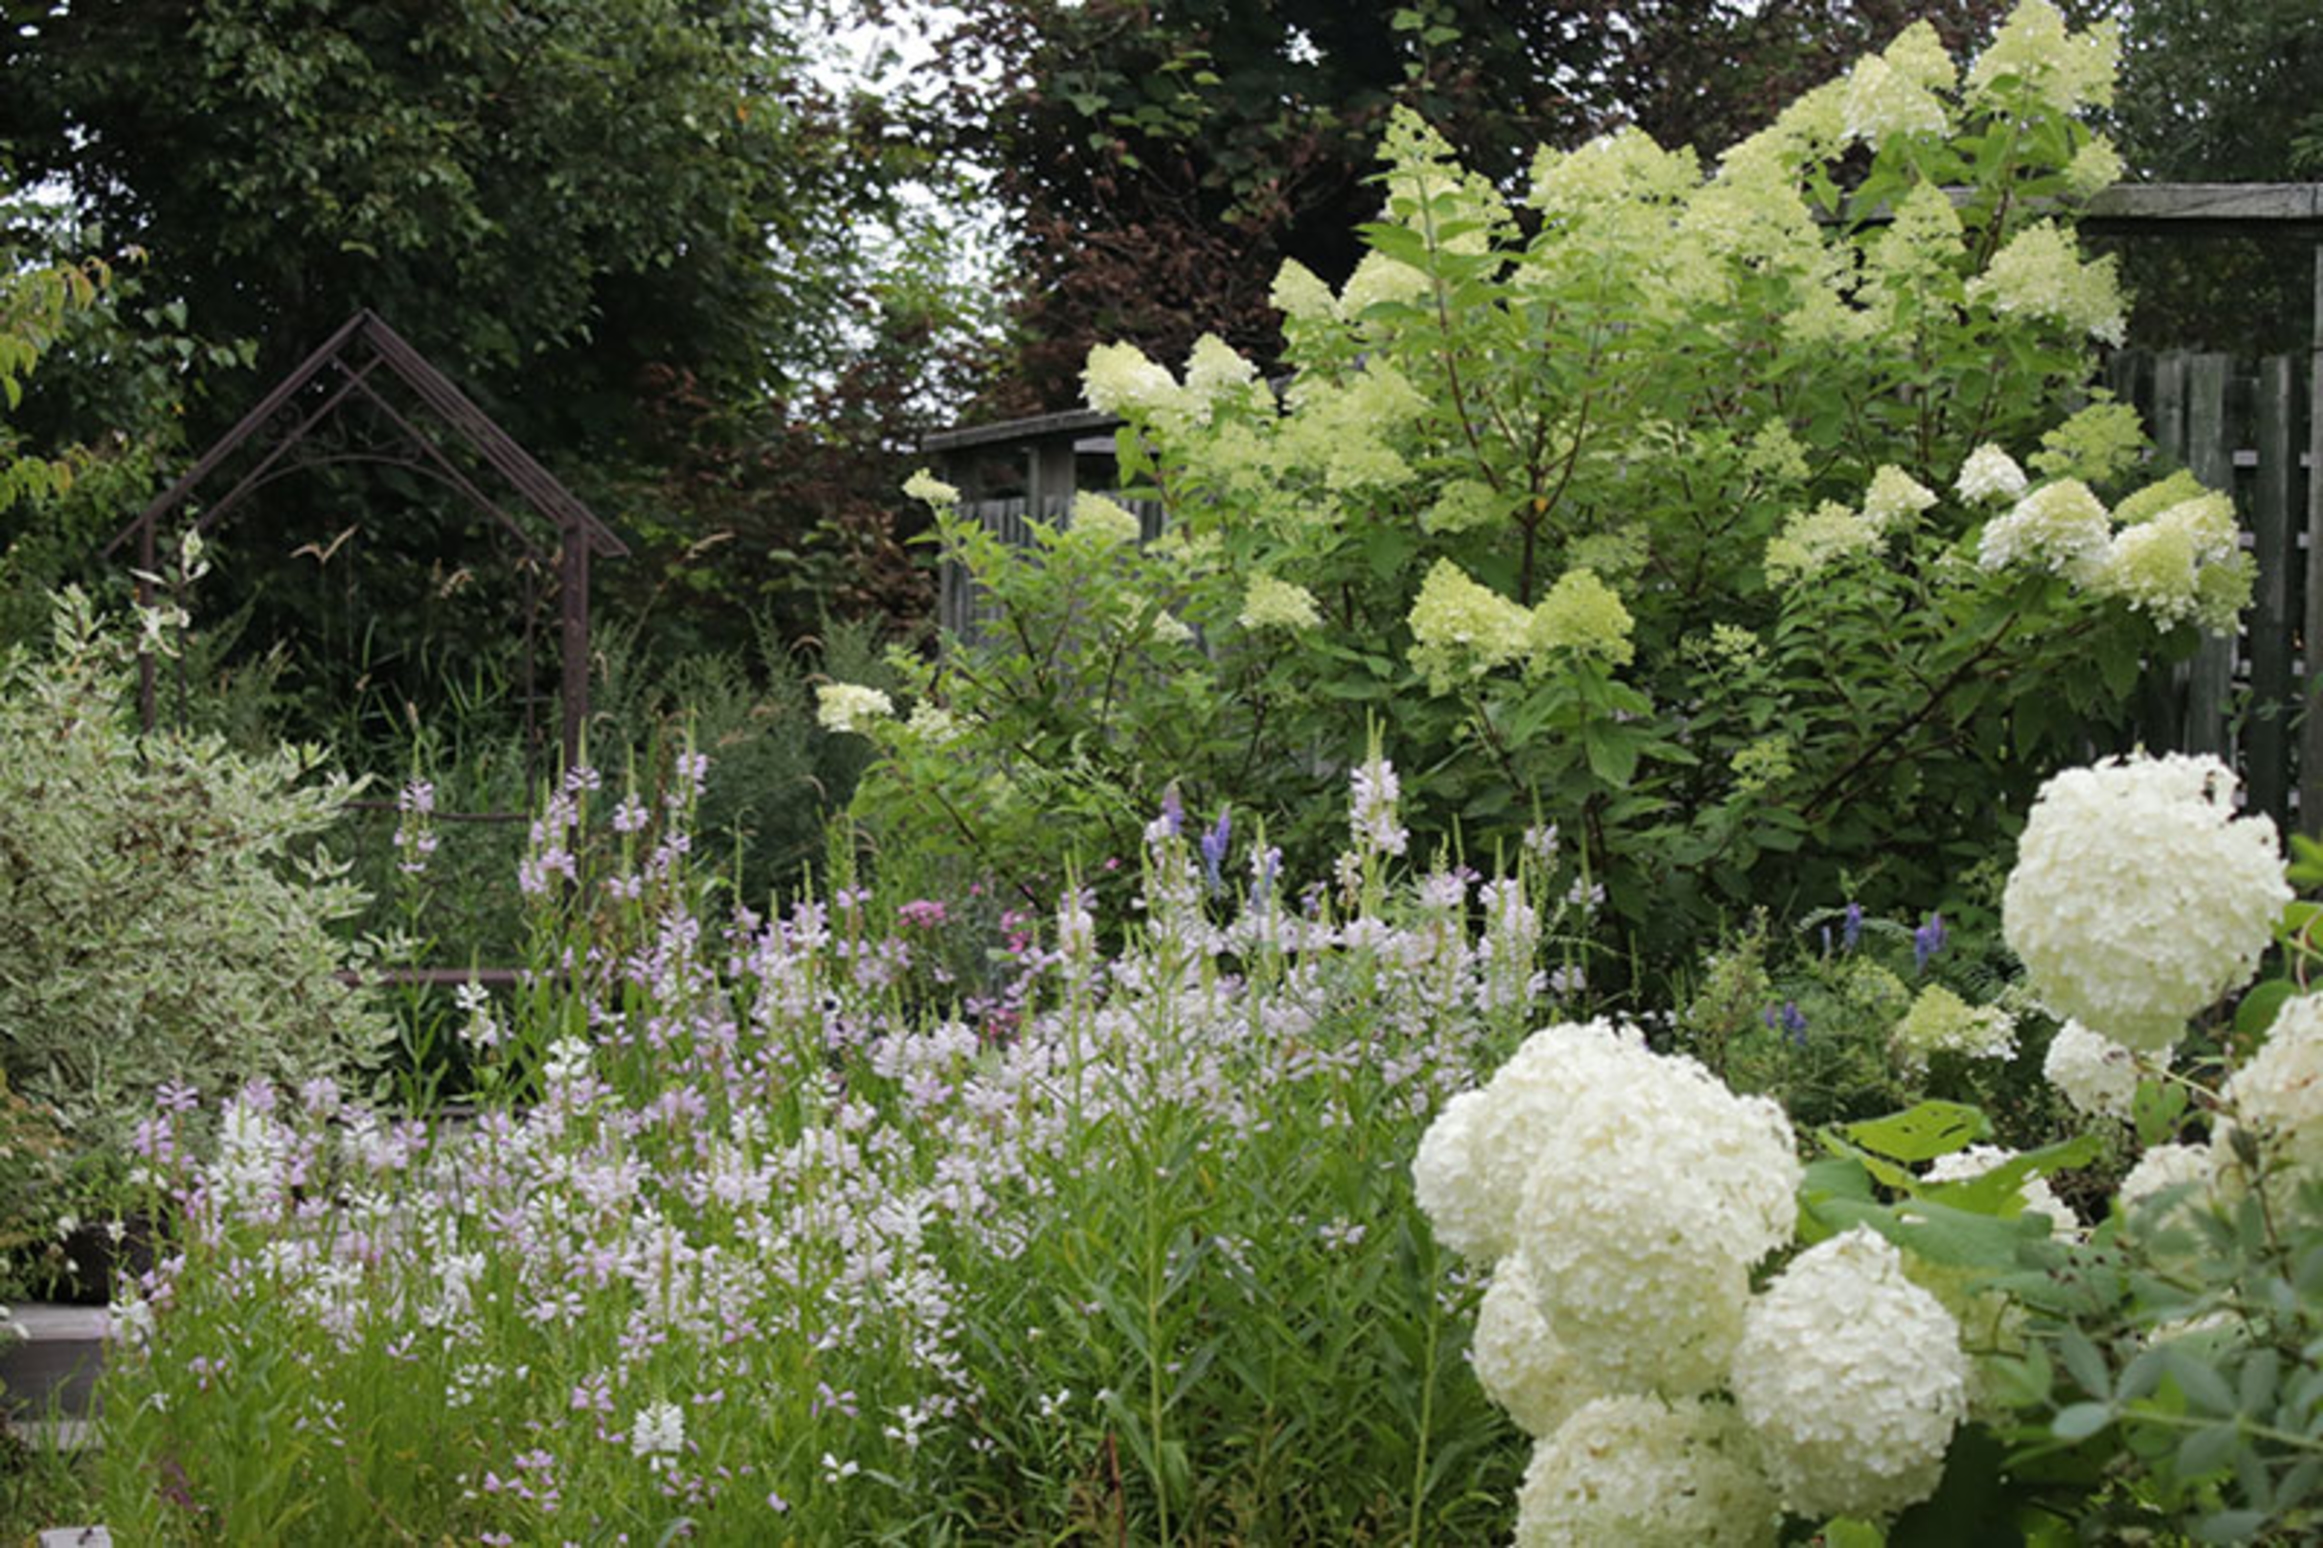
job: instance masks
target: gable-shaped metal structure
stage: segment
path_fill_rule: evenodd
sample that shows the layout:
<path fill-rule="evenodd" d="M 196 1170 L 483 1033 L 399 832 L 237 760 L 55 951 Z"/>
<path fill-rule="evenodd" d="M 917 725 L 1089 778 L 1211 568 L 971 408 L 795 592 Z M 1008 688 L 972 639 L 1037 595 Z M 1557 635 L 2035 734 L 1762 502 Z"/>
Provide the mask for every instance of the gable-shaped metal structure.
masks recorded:
<path fill-rule="evenodd" d="M 578 762 L 588 707 L 589 570 L 592 556 L 625 557 L 629 551 L 616 534 L 432 364 L 375 313 L 359 310 L 265 396 L 107 545 L 108 557 L 135 541 L 140 603 L 152 605 L 160 523 L 192 498 L 205 481 L 240 458 L 248 464 L 225 494 L 204 505 L 191 530 L 204 534 L 274 479 L 323 466 L 366 463 L 401 468 L 447 486 L 507 530 L 535 570 L 554 566 L 559 577 L 562 747 L 567 764 Z M 493 476 L 557 532 L 556 553 L 549 554 L 446 450 L 460 444 L 471 449 Z M 317 434 L 352 404 L 370 408 L 393 432 L 387 441 L 332 446 Z M 140 708 L 149 731 L 156 719 L 154 664 L 149 654 L 141 659 Z"/>

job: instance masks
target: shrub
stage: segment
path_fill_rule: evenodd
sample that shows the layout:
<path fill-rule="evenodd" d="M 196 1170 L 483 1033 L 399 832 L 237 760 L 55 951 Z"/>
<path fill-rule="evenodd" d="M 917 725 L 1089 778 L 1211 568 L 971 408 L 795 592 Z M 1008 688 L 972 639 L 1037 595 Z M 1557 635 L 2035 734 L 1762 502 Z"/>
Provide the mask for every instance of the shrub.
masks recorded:
<path fill-rule="evenodd" d="M 0 658 L 0 1071 L 20 1094 L 52 1106 L 78 1150 L 121 1147 L 163 1083 L 218 1094 L 254 1077 L 289 1079 L 356 1070 L 385 1035 L 381 1018 L 333 975 L 363 959 L 326 928 L 364 901 L 312 839 L 335 822 L 350 785 L 335 776 L 316 781 L 320 755 L 309 747 L 240 756 L 212 737 L 139 736 L 127 707 L 134 680 L 123 641 L 101 625 L 87 597 L 69 590 L 56 601 L 53 645 L 45 656 L 14 648 Z"/>
<path fill-rule="evenodd" d="M 2109 261 L 2081 261 L 2071 211 L 2119 168 L 2081 116 L 2110 92 L 2112 33 L 2075 34 L 2035 0 L 1963 76 L 1923 25 L 1800 102 L 1709 170 L 1630 131 L 1539 159 L 1522 204 L 1513 207 L 1408 114 L 1386 136 L 1385 204 L 1361 266 L 1338 291 L 1292 264 L 1276 283 L 1292 377 L 1279 392 L 1212 340 L 1177 374 L 1120 345 L 1090 355 L 1089 402 L 1128 420 L 1117 444 L 1125 483 L 1167 507 L 1169 534 L 1134 551 L 1084 513 L 1015 552 L 980 534 L 931 480 L 945 542 L 1001 609 L 984 644 L 951 643 L 915 684 L 951 730 L 939 743 L 902 718 L 867 726 L 888 757 L 867 788 L 865 811 L 936 843 L 975 843 L 1019 866 L 1065 846 L 1110 853 L 1166 783 L 1197 809 L 1244 802 L 1294 857 L 1328 855 L 1331 804 L 1315 799 L 1361 757 L 1369 722 L 1389 721 L 1421 845 L 1459 831 L 1474 854 L 1550 818 L 1650 964 L 1667 967 L 1705 930 L 1762 905 L 1784 912 L 1852 896 L 1879 910 L 1923 905 L 2010 831 L 2043 767 L 2109 744 L 2142 670 L 2230 624 L 2249 587 L 2229 506 L 2183 477 L 2152 484 L 2134 413 L 2087 394 L 2092 342 L 2118 340 L 2122 306 Z"/>

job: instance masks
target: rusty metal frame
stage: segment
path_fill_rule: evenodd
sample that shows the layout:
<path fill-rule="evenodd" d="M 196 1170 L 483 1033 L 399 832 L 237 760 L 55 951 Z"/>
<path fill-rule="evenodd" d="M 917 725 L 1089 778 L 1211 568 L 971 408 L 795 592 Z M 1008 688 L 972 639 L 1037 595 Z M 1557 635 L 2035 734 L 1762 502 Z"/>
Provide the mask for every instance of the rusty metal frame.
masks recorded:
<path fill-rule="evenodd" d="M 592 555 L 619 559 L 630 552 L 615 533 L 399 334 L 367 308 L 351 316 L 106 546 L 108 558 L 134 541 L 140 604 L 153 603 L 160 523 L 189 502 L 203 482 L 246 445 L 263 453 L 222 498 L 203 507 L 191 529 L 208 532 L 258 489 L 289 473 L 335 463 L 377 462 L 406 468 L 455 491 L 512 535 L 521 548 L 529 595 L 533 576 L 551 560 L 520 523 L 445 454 L 448 441 L 472 449 L 533 513 L 554 525 L 558 538 L 554 560 L 559 574 L 561 747 L 568 766 L 579 763 L 588 711 L 589 572 Z M 358 399 L 385 417 L 414 455 L 401 459 L 368 452 L 299 456 L 317 429 Z M 155 662 L 148 652 L 140 657 L 140 711 L 146 730 L 156 724 Z M 375 378 L 398 382 L 418 406 L 411 413 L 396 407 Z M 330 384 L 321 401 L 271 430 L 319 382 Z M 429 433 L 417 408 L 449 428 L 450 436 Z"/>

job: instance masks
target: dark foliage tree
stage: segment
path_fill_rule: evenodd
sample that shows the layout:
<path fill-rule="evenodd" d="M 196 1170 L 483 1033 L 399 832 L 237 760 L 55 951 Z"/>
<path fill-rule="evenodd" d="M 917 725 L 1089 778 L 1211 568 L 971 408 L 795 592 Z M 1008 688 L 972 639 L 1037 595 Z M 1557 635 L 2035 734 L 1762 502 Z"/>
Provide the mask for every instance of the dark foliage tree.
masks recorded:
<path fill-rule="evenodd" d="M 1402 9 L 1299 0 L 971 0 L 951 46 L 965 86 L 951 100 L 957 141 L 990 165 L 1015 241 L 1017 350 L 984 406 L 992 412 L 1065 407 L 1076 399 L 1078 370 L 1091 343 L 1121 337 L 1175 359 L 1205 330 L 1264 357 L 1277 337 L 1265 296 L 1279 263 L 1291 257 L 1336 283 L 1354 264 L 1354 230 L 1379 203 L 1369 181 L 1379 129 L 1390 104 L 1408 101 L 1446 132 L 1474 168 L 1513 181 L 1537 144 L 1570 145 L 1622 122 L 1636 122 L 1664 143 L 1718 147 L 1760 125 L 1790 96 L 1923 15 L 1957 48 L 1986 30 L 2004 7 L 1996 0 L 1737 3 L 1733 0 L 1428 0 Z"/>
<path fill-rule="evenodd" d="M 602 577 L 614 602 L 640 605 L 678 586 L 729 609 L 672 631 L 694 642 L 779 592 L 811 623 L 794 577 L 802 551 L 896 554 L 883 523 L 899 426 L 849 389 L 896 377 L 941 334 L 941 303 L 884 274 L 871 237 L 896 219 L 895 187 L 923 164 L 921 150 L 867 99 L 841 100 L 813 83 L 798 45 L 824 17 L 754 0 L 143 0 L 0 0 L 0 154 L 22 186 L 62 188 L 104 252 L 138 251 L 143 298 L 175 319 L 170 332 L 253 344 L 245 370 L 207 362 L 206 394 L 180 393 L 186 446 L 200 448 L 360 305 L 376 309 L 554 471 L 632 536 L 639 559 Z M 222 574 L 268 593 L 256 631 L 295 634 L 335 589 L 315 573 L 335 529 L 359 514 L 372 620 L 434 604 L 473 518 L 418 486 L 336 485 L 317 477 L 296 480 L 234 521 Z M 24 417 L 27 435 L 65 445 L 92 438 L 91 413 L 118 351 L 58 348 Z M 825 447 L 846 435 L 864 455 L 784 462 L 784 446 Z M 466 636 L 433 641 L 437 661 L 479 643 Z M 485 608 L 453 633 L 494 627 Z M 739 476 L 773 460 L 781 478 Z M 908 605 L 891 590 L 863 605 Z"/>

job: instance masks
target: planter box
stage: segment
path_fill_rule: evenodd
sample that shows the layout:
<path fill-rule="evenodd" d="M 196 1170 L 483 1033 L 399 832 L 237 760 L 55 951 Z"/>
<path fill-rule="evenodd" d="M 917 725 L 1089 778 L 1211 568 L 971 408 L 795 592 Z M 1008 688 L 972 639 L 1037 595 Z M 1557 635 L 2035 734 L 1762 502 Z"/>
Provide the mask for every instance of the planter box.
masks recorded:
<path fill-rule="evenodd" d="M 0 1404 L 10 1418 L 37 1419 L 53 1415 L 64 1420 L 94 1418 L 94 1387 L 101 1368 L 108 1315 L 106 1308 L 34 1303 L 9 1306 L 9 1321 L 17 1334 L 0 1334 Z"/>

